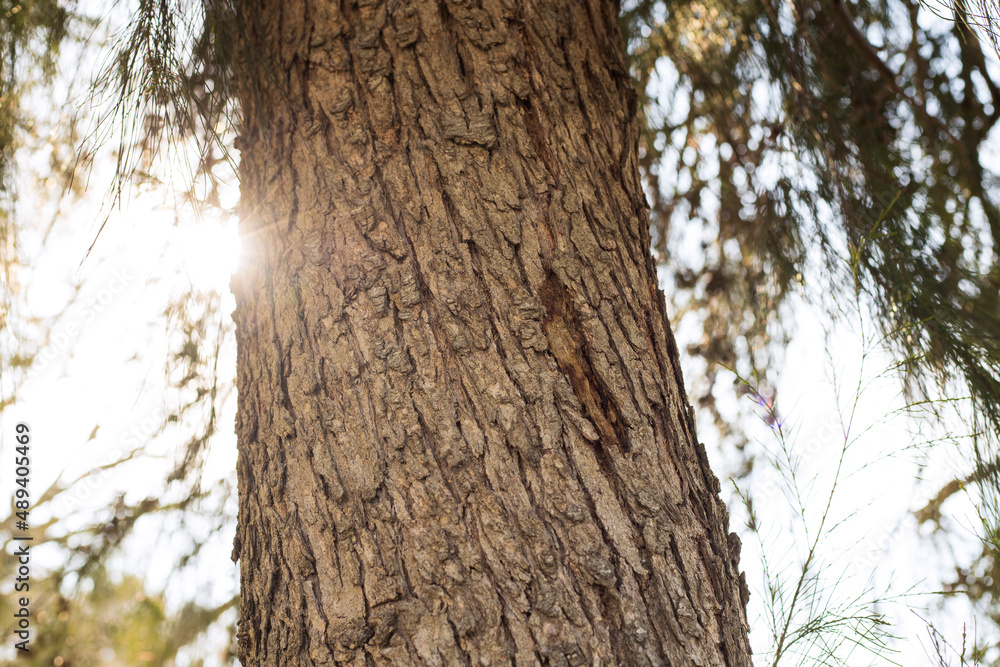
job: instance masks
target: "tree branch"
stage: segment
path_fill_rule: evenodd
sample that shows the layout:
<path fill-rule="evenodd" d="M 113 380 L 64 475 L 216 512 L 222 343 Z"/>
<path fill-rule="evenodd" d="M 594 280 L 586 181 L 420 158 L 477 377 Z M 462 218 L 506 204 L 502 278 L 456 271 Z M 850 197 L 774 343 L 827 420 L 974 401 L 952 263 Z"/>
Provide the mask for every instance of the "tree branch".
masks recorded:
<path fill-rule="evenodd" d="M 910 106 L 945 133 L 955 144 L 962 145 L 960 139 L 954 135 L 946 124 L 940 119 L 929 112 L 924 104 L 907 93 L 897 82 L 897 76 L 881 58 L 875 49 L 867 39 L 856 27 L 842 0 L 829 0 L 833 10 L 834 17 L 871 65 L 889 86 L 891 90 L 908 102 Z"/>

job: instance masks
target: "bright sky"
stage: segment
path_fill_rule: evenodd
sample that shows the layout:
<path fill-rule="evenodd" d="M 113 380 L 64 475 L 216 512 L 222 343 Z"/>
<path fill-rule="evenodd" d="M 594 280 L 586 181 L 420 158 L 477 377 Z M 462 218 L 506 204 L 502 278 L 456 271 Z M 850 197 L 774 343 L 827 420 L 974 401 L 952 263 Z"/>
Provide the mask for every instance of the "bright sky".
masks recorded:
<path fill-rule="evenodd" d="M 16 405 L 5 413 L 0 460 L 8 460 L 13 422 L 26 421 L 33 429 L 32 494 L 36 498 L 59 477 L 65 482 L 119 458 L 141 444 L 148 455 L 114 470 L 90 476 L 59 499 L 53 507 L 64 532 L 87 524 L 120 492 L 131 502 L 163 492 L 163 481 L 191 430 L 189 424 L 174 425 L 159 433 L 165 417 L 175 409 L 180 396 L 169 384 L 164 365 L 171 347 L 166 307 L 187 290 L 217 291 L 224 295 L 221 311 L 227 326 L 234 303 L 227 284 L 238 259 L 239 245 L 234 221 L 176 213 L 162 191 L 135 195 L 111 215 L 90 257 L 86 253 L 101 221 L 100 200 L 80 202 L 58 221 L 43 245 L 42 236 L 49 219 L 36 213 L 46 209 L 25 190 L 19 209 L 22 226 L 20 246 L 27 265 L 20 277 L 23 290 L 16 298 L 15 318 L 23 323 L 36 316 L 52 322 L 48 343 L 39 350 L 40 363 L 20 388 Z M 191 598 L 206 606 L 223 603 L 238 591 L 237 569 L 230 559 L 236 507 L 230 502 L 230 526 L 201 553 L 201 567 L 169 579 L 168 600 L 175 609 Z M 186 542 L 170 542 L 178 530 L 200 531 L 197 523 L 167 531 L 159 520 L 138 523 L 136 534 L 114 567 L 144 575 L 150 592 L 163 589 Z M 234 394 L 221 410 L 218 434 L 212 439 L 204 469 L 205 487 L 217 479 L 232 477 L 235 467 Z M 219 366 L 223 383 L 235 376 L 235 342 L 228 338 L 220 353 Z M 34 568 L 56 566 L 62 555 L 43 546 L 32 552 Z M 0 497 L 12 491 L 10 475 L 0 475 Z M 42 524 L 48 517 L 41 510 L 30 515 L 32 524 Z"/>

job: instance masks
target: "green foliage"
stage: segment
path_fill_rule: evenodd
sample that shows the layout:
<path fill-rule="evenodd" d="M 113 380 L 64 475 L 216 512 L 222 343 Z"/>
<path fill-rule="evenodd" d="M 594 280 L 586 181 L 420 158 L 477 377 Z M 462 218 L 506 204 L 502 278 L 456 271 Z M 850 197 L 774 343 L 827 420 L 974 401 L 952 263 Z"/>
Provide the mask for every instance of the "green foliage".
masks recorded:
<path fill-rule="evenodd" d="M 231 156 L 232 132 L 238 112 L 232 78 L 235 44 L 235 29 L 241 16 L 234 5 L 224 0 L 207 0 L 194 4 L 181 0 L 140 0 L 129 22 L 114 41 L 113 54 L 105 68 L 94 77 L 90 99 L 99 110 L 93 142 L 97 147 L 109 142 L 117 147 L 112 200 L 118 202 L 127 184 L 152 176 L 148 172 L 167 147 L 196 152 L 196 158 L 180 157 L 188 169 L 186 200 L 219 206 L 216 164 L 223 163 L 230 174 L 236 166 Z M 208 193 L 199 197 L 196 184 L 207 183 Z"/>
<path fill-rule="evenodd" d="M 21 107 L 21 101 L 27 87 L 26 82 L 38 78 L 48 82 L 55 73 L 55 65 L 59 50 L 67 34 L 72 15 L 70 6 L 57 0 L 43 0 L 38 2 L 13 2 L 0 4 L 0 331 L 7 329 L 11 303 L 11 294 L 15 291 L 17 257 L 14 213 L 16 198 L 15 178 L 13 160 L 18 144 L 18 134 L 30 120 L 30 115 L 26 119 Z M 4 372 L 0 369 L 0 380 Z"/>
<path fill-rule="evenodd" d="M 956 379 L 969 388 L 983 435 L 995 435 L 1000 424 L 1000 207 L 988 140 L 1000 114 L 999 66 L 984 52 L 967 5 L 959 1 L 942 20 L 917 0 L 845 3 L 841 0 L 663 2 L 642 0 L 627 5 L 623 18 L 635 76 L 644 97 L 643 162 L 652 196 L 655 240 L 672 272 L 678 313 L 698 312 L 704 325 L 704 342 L 690 351 L 707 358 L 710 375 L 715 363 L 767 371 L 769 343 L 783 341 L 787 329 L 775 317 L 798 282 L 822 281 L 821 291 L 864 296 L 909 371 L 908 388 L 918 391 Z M 692 238 L 701 242 L 703 254 L 683 251 Z M 705 405 L 714 405 L 710 391 L 702 397 Z"/>
<path fill-rule="evenodd" d="M 185 488 L 168 495 L 178 497 L 173 503 L 149 496 L 132 502 L 119 495 L 76 530 L 69 527 L 78 522 L 66 507 L 75 508 L 87 482 L 128 465 L 142 452 L 134 452 L 110 462 L 71 482 L 56 481 L 32 503 L 32 517 L 49 516 L 48 520 L 30 527 L 31 571 L 30 576 L 31 652 L 26 665 L 173 665 L 179 651 L 194 646 L 215 624 L 229 624 L 228 634 L 235 633 L 235 615 L 225 613 L 239 604 L 236 596 L 215 607 L 205 607 L 192 600 L 175 612 L 168 612 L 164 593 L 150 591 L 140 578 L 111 565 L 117 555 L 138 549 L 133 536 L 139 522 L 159 521 L 161 525 L 179 517 L 181 525 L 199 523 L 209 526 L 209 531 L 177 531 L 166 546 L 177 553 L 175 569 L 179 572 L 196 559 L 204 545 L 230 521 L 219 509 L 231 495 L 232 489 L 226 481 L 206 490 Z M 0 526 L 4 554 L 2 558 L 4 588 L 12 591 L 17 570 L 12 539 L 16 517 L 13 506 Z M 0 631 L 11 637 L 17 620 L 13 615 L 19 595 L 12 593 L 0 597 Z M 199 468 L 186 459 L 189 476 L 197 478 Z M 54 561 L 60 564 L 54 568 L 42 565 Z M 221 659 L 232 662 L 232 651 Z"/>
<path fill-rule="evenodd" d="M 24 81 L 29 80 L 25 74 L 38 69 L 47 80 L 55 73 L 55 65 L 60 46 L 67 35 L 71 12 L 65 4 L 54 0 L 44 0 L 40 2 L 6 3 L 0 10 L 0 161 L 0 196 L 7 198 L 12 196 L 11 167 L 10 161 L 16 146 L 16 134 L 21 118 L 20 102 Z"/>
<path fill-rule="evenodd" d="M 1000 63 L 997 59 L 997 6 L 990 2 L 925 3 L 918 0 L 751 0 L 625 1 L 621 21 L 642 103 L 641 159 L 649 195 L 655 247 L 668 273 L 675 324 L 694 319 L 703 335 L 687 352 L 703 358 L 706 381 L 694 394 L 724 435 L 733 435 L 741 451 L 746 443 L 716 406 L 718 368 L 758 373 L 764 386 L 780 367 L 781 349 L 793 331 L 794 304 L 809 294 L 822 296 L 834 319 L 844 316 L 836 304 L 864 304 L 895 355 L 909 402 L 936 411 L 934 396 L 969 397 L 974 460 L 964 478 L 978 504 L 983 524 L 984 554 L 958 572 L 950 591 L 965 594 L 988 619 L 996 615 L 1000 580 L 994 576 L 1000 490 L 997 443 L 1000 432 L 1000 204 L 996 125 L 1000 115 Z M 752 457 L 743 467 L 744 475 L 754 468 Z"/>
<path fill-rule="evenodd" d="M 747 527 L 757 539 L 763 573 L 762 592 L 765 598 L 760 608 L 771 635 L 768 647 L 756 647 L 756 655 L 775 667 L 794 661 L 798 664 L 838 665 L 878 659 L 893 661 L 892 623 L 875 608 L 886 601 L 866 585 L 860 591 L 854 591 L 846 568 L 841 568 L 833 556 L 837 551 L 837 533 L 843 522 L 834 519 L 835 505 L 844 503 L 842 487 L 849 475 L 848 453 L 865 434 L 865 428 L 852 435 L 851 430 L 863 392 L 860 383 L 846 412 L 840 412 L 839 440 L 830 480 L 808 475 L 803 468 L 804 458 L 801 443 L 795 443 L 794 428 L 783 423 L 773 403 L 759 393 L 759 378 L 744 378 L 736 374 L 737 381 L 746 388 L 747 396 L 762 410 L 757 414 L 770 428 L 773 442 L 762 442 L 768 462 L 778 474 L 782 494 L 795 516 L 791 530 L 795 543 L 794 556 L 773 553 L 763 538 L 763 523 L 756 510 L 753 494 L 737 489 L 747 517 Z M 847 551 L 841 546 L 837 555 L 843 557 Z"/>
<path fill-rule="evenodd" d="M 209 625 L 236 606 L 235 598 L 216 608 L 204 608 L 192 603 L 172 613 L 168 611 L 162 595 L 150 594 L 135 576 L 113 577 L 101 566 L 90 574 L 84 587 L 77 587 L 76 592 L 65 594 L 59 577 L 48 577 L 39 581 L 32 581 L 31 602 L 34 612 L 32 620 L 30 652 L 21 656 L 18 664 L 37 666 L 89 667 L 138 666 L 161 667 L 174 664 L 179 650 L 193 641 Z M 12 619 L 17 597 L 5 594 L 0 600 L 0 617 Z M 13 626 L 5 619 L 5 636 L 12 636 Z"/>

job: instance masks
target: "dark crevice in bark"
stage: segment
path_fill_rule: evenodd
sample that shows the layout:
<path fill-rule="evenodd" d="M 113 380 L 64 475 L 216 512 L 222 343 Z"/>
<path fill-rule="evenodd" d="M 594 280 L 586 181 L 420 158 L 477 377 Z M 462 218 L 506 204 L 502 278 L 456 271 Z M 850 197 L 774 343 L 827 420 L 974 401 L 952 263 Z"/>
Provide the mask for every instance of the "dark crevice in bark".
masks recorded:
<path fill-rule="evenodd" d="M 588 418 L 594 423 L 602 437 L 625 453 L 631 451 L 627 431 L 619 409 L 613 396 L 602 383 L 600 377 L 593 372 L 590 361 L 592 355 L 570 295 L 555 273 L 550 272 L 537 294 L 544 307 L 543 326 L 553 354 L 560 368 L 566 375 Z M 613 478 L 612 466 L 605 465 L 609 478 Z M 607 460 L 602 449 L 600 456 Z M 601 449 L 600 444 L 594 449 Z"/>
<path fill-rule="evenodd" d="M 542 128 L 542 124 L 530 97 L 522 100 L 518 100 L 518 104 L 523 114 L 525 129 L 531 141 L 535 152 L 542 161 L 551 177 L 551 182 L 558 182 L 560 178 L 560 169 L 552 157 L 547 142 L 547 138 Z"/>

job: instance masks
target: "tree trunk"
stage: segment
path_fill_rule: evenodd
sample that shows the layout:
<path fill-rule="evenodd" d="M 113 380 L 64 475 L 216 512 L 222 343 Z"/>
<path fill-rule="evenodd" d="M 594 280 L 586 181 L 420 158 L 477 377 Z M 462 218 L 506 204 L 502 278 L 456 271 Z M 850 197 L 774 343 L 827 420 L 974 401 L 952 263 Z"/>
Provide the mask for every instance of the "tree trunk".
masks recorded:
<path fill-rule="evenodd" d="M 636 108 L 612 1 L 598 0 L 267 0 L 251 3 L 239 43 L 243 56 L 242 213 L 243 264 L 234 281 L 238 345 L 239 528 L 233 557 L 240 560 L 242 591 L 240 648 L 243 665 L 750 665 L 744 595 L 738 570 L 738 540 L 727 536 L 728 516 L 696 433 L 649 248 L 648 215 L 638 175 Z"/>

